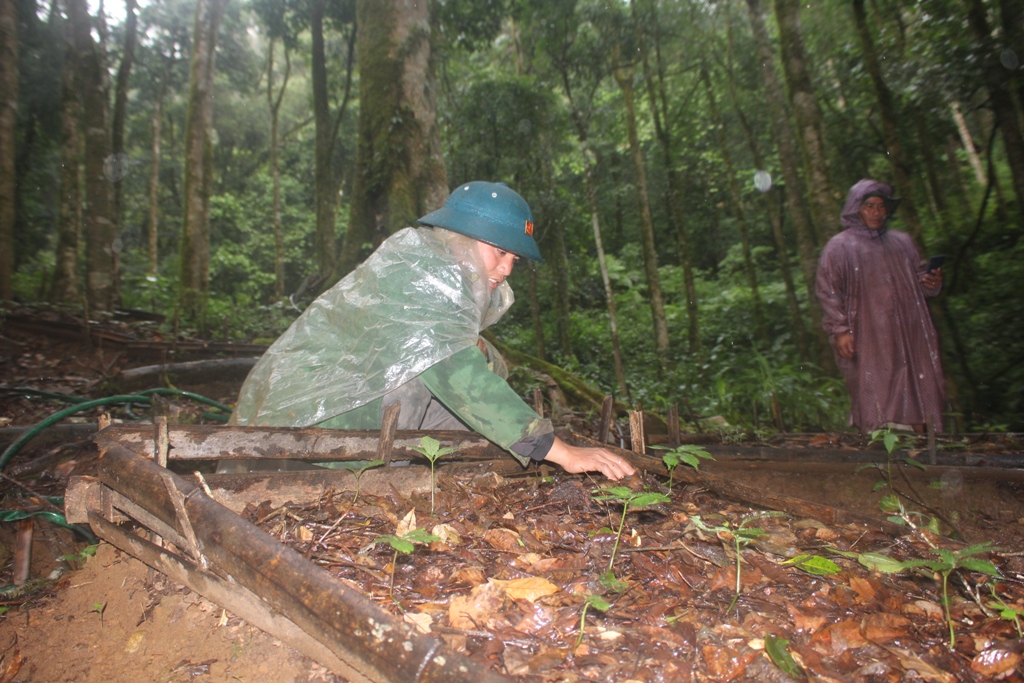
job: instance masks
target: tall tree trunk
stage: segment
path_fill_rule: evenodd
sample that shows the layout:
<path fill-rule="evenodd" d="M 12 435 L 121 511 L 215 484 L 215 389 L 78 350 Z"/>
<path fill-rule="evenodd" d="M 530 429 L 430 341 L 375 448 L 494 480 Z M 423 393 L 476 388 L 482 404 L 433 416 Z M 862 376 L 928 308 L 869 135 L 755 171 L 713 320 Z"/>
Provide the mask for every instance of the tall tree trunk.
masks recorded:
<path fill-rule="evenodd" d="M 80 295 L 78 267 L 78 256 L 82 222 L 81 161 L 82 142 L 79 127 L 80 112 L 79 89 L 77 79 L 78 61 L 73 42 L 74 38 L 72 25 L 69 21 L 65 26 L 66 36 L 65 55 L 61 78 L 61 158 L 60 191 L 54 277 L 49 299 L 54 302 L 80 303 Z"/>
<path fill-rule="evenodd" d="M 284 244 L 281 217 L 278 126 L 279 122 L 279 111 L 288 83 L 290 72 L 290 58 L 287 44 L 284 44 L 285 70 L 282 83 L 276 97 L 274 93 L 274 46 L 275 40 L 271 37 L 269 42 L 267 60 L 267 82 L 266 97 L 271 116 L 270 161 L 273 189 L 272 207 L 275 248 L 275 288 L 274 301 L 283 300 L 285 291 L 284 270 Z"/>
<path fill-rule="evenodd" d="M 591 155 L 585 135 L 580 140 L 580 145 L 585 164 L 585 176 L 592 226 L 609 316 L 610 335 L 612 344 L 614 366 L 620 395 L 631 403 L 631 399 L 625 376 L 619 339 L 617 315 L 613 290 L 611 284 L 602 237 L 599 216 L 596 187 L 593 175 L 593 165 Z"/>
<path fill-rule="evenodd" d="M 897 120 L 898 112 L 893 96 L 884 79 L 872 36 L 869 29 L 863 0 L 853 0 L 852 4 L 856 29 L 861 46 L 865 66 L 871 78 L 879 105 L 879 110 L 887 153 L 894 181 L 903 199 L 900 207 L 902 218 L 910 234 L 918 244 L 923 246 L 921 225 L 915 201 L 909 164 L 898 130 Z"/>
<path fill-rule="evenodd" d="M 811 215 L 819 242 L 824 243 L 833 234 L 838 223 L 839 208 L 836 199 L 836 194 L 831 182 L 823 132 L 822 113 L 811 81 L 799 15 L 801 0 L 774 0 L 780 38 L 780 49 L 793 112 L 797 125 L 808 178 Z"/>
<path fill-rule="evenodd" d="M 332 160 L 333 145 L 331 133 L 333 125 L 329 103 L 323 24 L 327 0 L 311 0 L 310 6 L 311 28 L 311 68 L 315 129 L 315 180 L 316 214 L 315 250 L 318 272 L 329 279 L 336 263 L 335 208 L 335 187 Z"/>
<path fill-rule="evenodd" d="M 18 0 L 0 0 L 0 300 L 11 300 L 13 296 L 13 282 L 15 241 L 16 161 L 16 135 L 18 104 L 19 65 L 18 26 Z"/>
<path fill-rule="evenodd" d="M 197 0 L 190 72 L 189 99 L 185 135 L 184 213 L 180 252 L 179 310 L 183 316 L 205 328 L 205 316 L 209 285 L 210 236 L 209 231 L 209 203 L 212 184 L 212 152 L 213 78 L 215 66 L 216 42 L 219 26 L 227 0 Z"/>
<path fill-rule="evenodd" d="M 757 48 L 765 96 L 768 107 L 772 132 L 778 154 L 785 187 L 790 219 L 795 231 L 801 271 L 806 291 L 813 343 L 813 355 L 820 367 L 831 372 L 836 371 L 830 343 L 822 325 L 822 313 L 815 291 L 817 263 L 817 235 L 805 197 L 805 185 L 800 173 L 799 155 L 795 138 L 791 125 L 782 86 L 775 67 L 775 54 L 765 26 L 760 0 L 747 0 L 751 26 Z"/>
<path fill-rule="evenodd" d="M 677 237 L 686 293 L 688 321 L 688 341 L 690 353 L 697 353 L 700 349 L 699 320 L 699 308 L 682 197 L 682 180 L 676 166 L 675 142 L 669 122 L 670 114 L 667 94 L 664 62 L 662 58 L 659 24 L 656 3 L 648 2 L 648 20 L 647 25 L 640 21 L 637 2 L 632 2 L 631 6 L 637 30 L 639 50 L 643 67 L 649 102 L 668 183 L 668 215 Z M 651 68 L 644 30 L 649 30 L 653 39 L 655 68 Z"/>
<path fill-rule="evenodd" d="M 783 280 L 791 319 L 791 325 L 801 361 L 807 362 L 811 361 L 809 337 L 801 314 L 791 271 L 790 262 L 783 230 L 781 205 L 778 188 L 770 187 L 765 190 L 759 187 L 762 193 L 772 232 L 780 274 Z M 750 125 L 741 108 L 737 91 L 733 66 L 734 46 L 732 28 L 732 19 L 730 13 L 728 27 L 728 68 L 727 72 L 730 94 L 734 109 L 741 124 L 756 168 L 766 171 L 766 165 Z"/>
<path fill-rule="evenodd" d="M 754 308 L 754 320 L 758 335 L 767 346 L 771 344 L 763 313 L 763 305 L 759 292 L 756 270 L 752 255 L 750 238 L 743 207 L 742 195 L 738 185 L 723 121 L 719 111 L 708 71 L 702 67 L 701 78 L 704 83 L 713 125 L 717 135 L 734 211 L 740 236 L 746 274 Z"/>
<path fill-rule="evenodd" d="M 998 46 L 993 43 L 987 18 L 985 5 L 982 0 L 966 0 L 968 23 L 981 49 L 981 57 L 991 105 L 1004 146 L 1008 164 L 1011 170 L 1013 183 L 1019 207 L 1024 209 L 1024 139 L 1018 121 L 1018 113 L 1011 94 L 1012 77 L 1010 72 L 1001 65 Z M 1015 13 L 1011 7 L 1011 20 Z"/>
<path fill-rule="evenodd" d="M 163 105 L 169 69 L 165 69 L 158 92 L 151 117 L 151 132 L 152 136 L 151 151 L 151 167 L 149 185 L 149 216 L 148 237 L 149 273 L 156 276 L 159 268 L 158 251 L 159 201 Z"/>
<path fill-rule="evenodd" d="M 413 0 L 357 0 L 358 59 L 360 66 L 360 103 L 357 152 L 350 222 L 338 263 L 337 275 L 346 274 L 360 261 L 362 244 L 369 242 L 376 244 L 400 228 L 414 224 L 418 217 L 441 206 L 449 193 L 436 111 L 434 64 L 430 3 Z"/>
<path fill-rule="evenodd" d="M 114 217 L 114 199 L 111 185 L 105 174 L 105 162 L 111 151 L 108 96 L 109 85 L 102 46 L 94 42 L 91 35 L 92 27 L 85 0 L 67 0 L 69 16 L 73 26 L 78 63 L 80 68 L 79 79 L 82 95 L 83 122 L 85 133 L 85 181 L 86 205 L 83 218 L 86 246 L 85 254 L 86 292 L 90 310 L 111 310 L 116 306 L 115 265 L 117 227 Z"/>
<path fill-rule="evenodd" d="M 615 67 L 614 76 L 623 94 L 627 131 L 634 171 L 640 222 L 641 241 L 652 314 L 656 345 L 661 354 L 669 349 L 669 339 L 658 266 L 644 159 L 638 138 L 635 109 L 635 98 L 633 84 L 634 67 Z"/>
<path fill-rule="evenodd" d="M 122 56 L 116 77 L 115 96 L 112 123 L 112 150 L 114 155 L 123 155 L 125 151 L 124 134 L 130 75 L 134 60 L 134 56 L 137 42 L 137 27 L 138 21 L 136 13 L 137 5 L 135 0 L 125 0 L 126 14 L 124 26 L 125 35 Z M 114 181 L 115 203 L 115 217 L 120 227 L 121 221 L 123 184 L 120 177 Z"/>

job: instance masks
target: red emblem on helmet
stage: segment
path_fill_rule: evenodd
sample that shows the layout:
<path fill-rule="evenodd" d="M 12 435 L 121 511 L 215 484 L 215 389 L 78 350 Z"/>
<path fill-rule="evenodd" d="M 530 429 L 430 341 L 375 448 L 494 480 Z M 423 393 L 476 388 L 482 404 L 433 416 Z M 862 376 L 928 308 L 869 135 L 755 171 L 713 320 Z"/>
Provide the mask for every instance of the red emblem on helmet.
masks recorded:
<path fill-rule="evenodd" d="M 530 236 L 532 236 L 534 231 L 534 222 L 527 220 L 525 223 L 525 233 Z"/>

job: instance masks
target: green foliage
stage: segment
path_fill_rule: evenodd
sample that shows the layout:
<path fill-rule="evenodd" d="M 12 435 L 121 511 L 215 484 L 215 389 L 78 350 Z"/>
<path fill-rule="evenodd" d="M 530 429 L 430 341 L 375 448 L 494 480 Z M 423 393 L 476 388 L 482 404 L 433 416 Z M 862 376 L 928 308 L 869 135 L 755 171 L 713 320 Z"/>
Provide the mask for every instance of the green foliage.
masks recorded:
<path fill-rule="evenodd" d="M 682 445 L 675 448 L 671 448 L 660 446 L 653 446 L 650 448 L 669 451 L 662 456 L 662 460 L 669 472 L 670 476 L 668 489 L 671 494 L 673 479 L 674 469 L 681 464 L 686 464 L 696 470 L 699 470 L 699 461 L 701 458 L 714 460 L 713 456 L 710 455 L 704 447 L 692 445 Z"/>
<path fill-rule="evenodd" d="M 444 456 L 457 451 L 460 447 L 441 447 L 438 441 L 428 436 L 423 436 L 420 441 L 420 446 L 413 448 L 427 458 L 430 463 L 431 469 L 431 515 L 434 514 L 435 493 L 434 478 L 434 468 L 436 460 Z"/>
<path fill-rule="evenodd" d="M 640 509 L 661 503 L 666 503 L 670 501 L 669 497 L 659 493 L 646 491 L 634 492 L 626 486 L 618 486 L 606 488 L 596 489 L 593 493 L 598 494 L 592 499 L 601 502 L 614 501 L 622 504 L 623 508 L 618 529 L 616 533 L 616 539 L 606 574 L 611 574 L 622 533 L 626 516 L 630 509 Z M 617 589 L 622 582 L 611 582 Z M 615 579 L 613 574 L 610 579 Z"/>
<path fill-rule="evenodd" d="M 774 664 L 780 668 L 785 673 L 794 677 L 801 677 L 802 671 L 788 651 L 789 640 L 784 638 L 778 637 L 773 634 L 768 634 L 765 638 L 765 650 Z"/>

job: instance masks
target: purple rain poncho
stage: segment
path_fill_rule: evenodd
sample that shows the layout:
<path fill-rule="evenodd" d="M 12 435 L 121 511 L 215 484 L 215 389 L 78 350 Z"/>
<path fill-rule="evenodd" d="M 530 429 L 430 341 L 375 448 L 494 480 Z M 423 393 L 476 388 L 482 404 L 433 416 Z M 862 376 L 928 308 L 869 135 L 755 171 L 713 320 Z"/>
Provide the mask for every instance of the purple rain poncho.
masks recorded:
<path fill-rule="evenodd" d="M 880 230 L 870 230 L 858 214 L 862 204 L 869 195 L 892 199 L 893 187 L 875 180 L 861 180 L 851 188 L 841 214 L 843 231 L 831 238 L 821 253 L 816 280 L 817 295 L 823 310 L 823 326 L 833 344 L 838 334 L 853 333 L 855 354 L 851 360 L 835 354 L 837 364 L 844 373 L 851 400 L 849 423 L 867 432 L 891 422 L 912 425 L 925 423 L 929 415 L 935 416 L 935 429 L 941 432 L 944 401 L 944 380 L 937 337 L 925 298 L 937 295 L 940 288 L 928 289 L 920 282 L 927 268 L 908 234 L 887 229 L 888 219 Z"/>

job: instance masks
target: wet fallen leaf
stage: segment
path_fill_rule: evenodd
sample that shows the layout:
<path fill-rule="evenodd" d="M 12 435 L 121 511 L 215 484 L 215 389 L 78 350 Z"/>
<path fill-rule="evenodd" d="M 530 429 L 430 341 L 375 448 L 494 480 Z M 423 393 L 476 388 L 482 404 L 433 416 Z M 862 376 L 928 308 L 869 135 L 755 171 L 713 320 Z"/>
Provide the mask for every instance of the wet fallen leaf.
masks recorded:
<path fill-rule="evenodd" d="M 1002 677 L 1010 674 L 1021 661 L 1021 655 L 1011 650 L 996 646 L 985 650 L 974 657 L 971 664 L 971 670 L 989 676 Z"/>
<path fill-rule="evenodd" d="M 904 617 L 890 613 L 874 613 L 866 616 L 861 623 L 862 633 L 867 640 L 877 642 L 889 641 L 907 635 L 912 622 Z"/>
<path fill-rule="evenodd" d="M 449 623 L 453 628 L 470 629 L 478 629 L 484 627 L 489 619 L 501 608 L 504 602 L 505 593 L 502 587 L 493 582 L 487 582 L 476 586 L 468 596 L 457 596 L 453 599 L 449 608 Z"/>
<path fill-rule="evenodd" d="M 496 550 L 517 554 L 525 554 L 527 551 L 520 538 L 519 534 L 511 530 L 502 528 L 491 528 L 483 535 L 483 540 Z"/>
<path fill-rule="evenodd" d="M 786 606 L 794 625 L 800 631 L 812 633 L 818 630 L 825 623 L 826 618 L 822 616 L 805 613 L 792 604 L 787 602 Z"/>
<path fill-rule="evenodd" d="M 503 588 L 507 596 L 513 600 L 523 599 L 532 602 L 542 597 L 556 593 L 560 590 L 555 584 L 543 578 L 537 577 L 524 578 L 506 581 L 500 580 L 491 581 Z"/>

